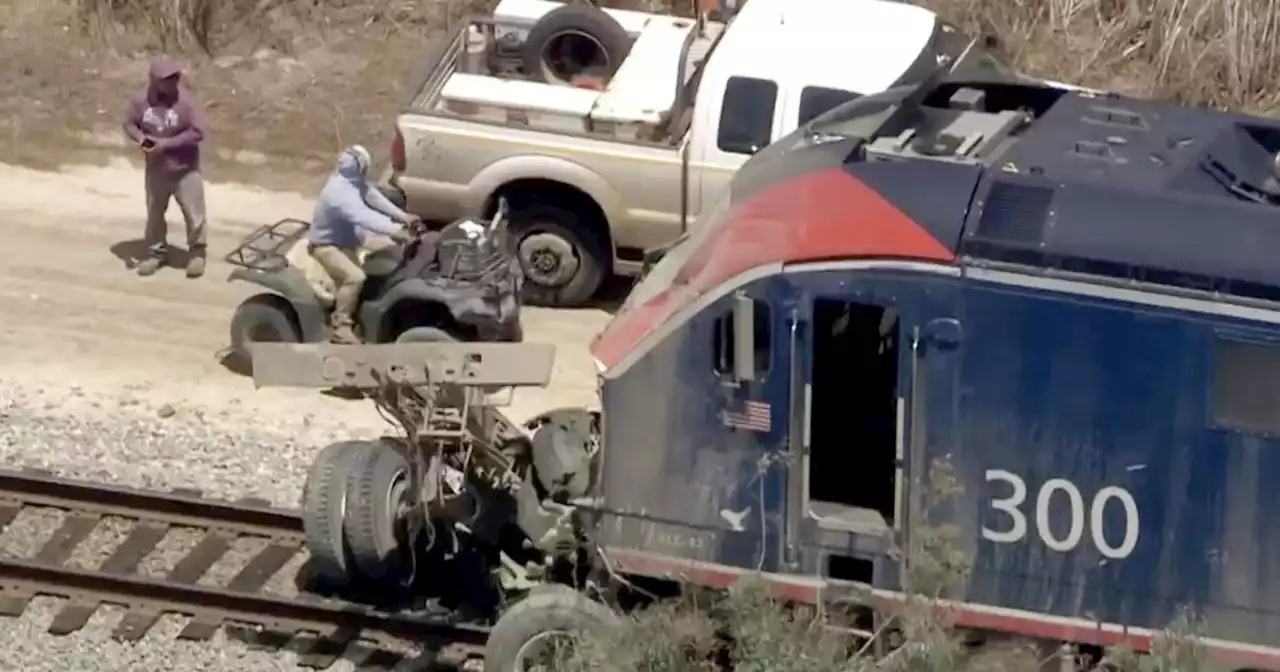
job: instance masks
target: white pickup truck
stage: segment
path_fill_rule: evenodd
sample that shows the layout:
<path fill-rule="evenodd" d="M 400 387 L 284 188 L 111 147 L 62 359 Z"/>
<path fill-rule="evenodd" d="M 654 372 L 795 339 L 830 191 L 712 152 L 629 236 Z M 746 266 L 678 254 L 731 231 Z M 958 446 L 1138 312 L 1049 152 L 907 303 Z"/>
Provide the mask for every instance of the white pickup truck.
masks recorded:
<path fill-rule="evenodd" d="M 502 0 L 491 18 L 478 18 L 461 27 L 427 64 L 397 119 L 390 171 L 382 187 L 418 216 L 442 220 L 491 210 L 502 196 L 511 204 L 510 223 L 526 273 L 527 300 L 538 305 L 570 306 L 587 302 L 610 273 L 633 275 L 642 268 L 644 251 L 677 238 L 753 153 L 835 105 L 925 76 L 972 45 L 970 39 L 922 7 L 886 0 L 747 0 L 728 21 L 685 18 L 538 0 Z M 1008 68 L 995 55 L 982 54 L 988 66 L 1004 73 Z"/>

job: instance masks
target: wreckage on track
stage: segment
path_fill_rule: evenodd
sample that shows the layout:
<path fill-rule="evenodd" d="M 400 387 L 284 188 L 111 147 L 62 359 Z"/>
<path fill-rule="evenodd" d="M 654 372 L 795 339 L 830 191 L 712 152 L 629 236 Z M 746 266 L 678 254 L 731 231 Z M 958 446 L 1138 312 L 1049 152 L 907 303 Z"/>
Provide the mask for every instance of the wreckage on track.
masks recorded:
<path fill-rule="evenodd" d="M 857 598 L 867 609 L 869 632 L 905 593 L 901 553 L 922 536 L 930 466 L 946 459 L 963 494 L 939 515 L 958 531 L 974 569 L 949 602 L 957 625 L 988 639 L 1011 636 L 1091 650 L 1123 643 L 1142 650 L 1186 606 L 1207 619 L 1204 643 L 1217 670 L 1280 670 L 1280 583 L 1272 584 L 1280 546 L 1262 514 L 1280 504 L 1274 476 L 1280 472 L 1280 169 L 1280 122 L 1027 84 L 934 80 L 845 104 L 755 157 L 733 180 L 729 196 L 659 260 L 591 348 L 599 366 L 602 412 L 564 409 L 517 428 L 484 402 L 494 387 L 545 383 L 552 355 L 531 345 L 448 344 L 306 352 L 319 385 L 342 386 L 346 367 L 419 376 L 406 382 L 459 418 L 446 431 L 416 419 L 414 495 L 392 511 L 385 491 L 314 498 L 317 540 L 360 571 L 381 571 L 381 548 L 404 555 L 407 545 L 390 545 L 389 521 L 435 517 L 452 494 L 475 485 L 480 515 L 463 506 L 464 527 L 479 538 L 485 511 L 522 533 L 501 564 L 528 584 L 547 582 L 505 612 L 495 627 L 488 663 L 507 672 L 539 634 L 613 623 L 606 597 L 625 580 L 725 588 L 743 576 L 761 575 L 782 597 L 817 604 Z M 364 457 L 364 471 L 317 463 L 318 474 L 360 474 L 403 457 Z M 307 346 L 267 346 L 264 361 Z M 346 484 L 389 483 L 351 475 Z"/>

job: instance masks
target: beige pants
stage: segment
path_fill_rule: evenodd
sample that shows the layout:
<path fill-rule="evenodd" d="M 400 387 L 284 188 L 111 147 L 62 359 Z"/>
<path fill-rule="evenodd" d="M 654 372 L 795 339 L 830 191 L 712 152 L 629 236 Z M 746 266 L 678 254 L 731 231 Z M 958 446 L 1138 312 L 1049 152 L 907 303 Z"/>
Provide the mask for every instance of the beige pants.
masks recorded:
<path fill-rule="evenodd" d="M 367 278 L 358 261 L 358 249 L 326 245 L 310 247 L 311 255 L 331 277 L 335 283 L 334 302 L 334 310 L 331 318 L 334 324 L 352 324 L 362 286 Z"/>

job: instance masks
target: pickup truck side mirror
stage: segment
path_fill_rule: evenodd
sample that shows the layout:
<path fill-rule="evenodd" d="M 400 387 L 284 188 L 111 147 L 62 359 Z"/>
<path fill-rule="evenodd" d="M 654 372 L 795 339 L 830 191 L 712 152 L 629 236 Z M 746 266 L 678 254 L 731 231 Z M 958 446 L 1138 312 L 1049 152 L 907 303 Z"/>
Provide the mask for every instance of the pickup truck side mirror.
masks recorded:
<path fill-rule="evenodd" d="M 734 339 L 732 344 L 734 357 L 733 373 L 737 382 L 753 381 L 756 377 L 755 366 L 755 345 L 754 341 L 755 329 L 755 301 L 743 292 L 739 292 L 734 295 L 732 313 Z"/>

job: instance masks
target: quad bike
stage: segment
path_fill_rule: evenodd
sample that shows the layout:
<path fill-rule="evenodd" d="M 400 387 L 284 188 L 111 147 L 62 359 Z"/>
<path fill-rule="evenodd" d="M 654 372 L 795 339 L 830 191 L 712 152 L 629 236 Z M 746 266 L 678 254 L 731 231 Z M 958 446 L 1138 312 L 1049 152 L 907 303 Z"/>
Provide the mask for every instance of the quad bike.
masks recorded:
<path fill-rule="evenodd" d="M 451 223 L 436 232 L 419 225 L 412 228 L 413 241 L 360 250 L 360 260 L 368 279 L 362 287 L 355 327 L 366 342 L 489 341 L 522 341 L 519 298 L 523 282 L 522 268 L 507 242 L 504 203 L 488 224 L 465 218 Z M 310 254 L 306 236 L 310 223 L 295 219 L 285 219 L 257 229 L 225 258 L 234 268 L 228 279 L 252 283 L 271 290 L 251 296 L 237 307 L 230 326 L 231 356 L 240 362 L 249 363 L 248 344 L 255 342 L 322 342 L 330 339 L 329 315 L 333 306 L 333 282 Z"/>

